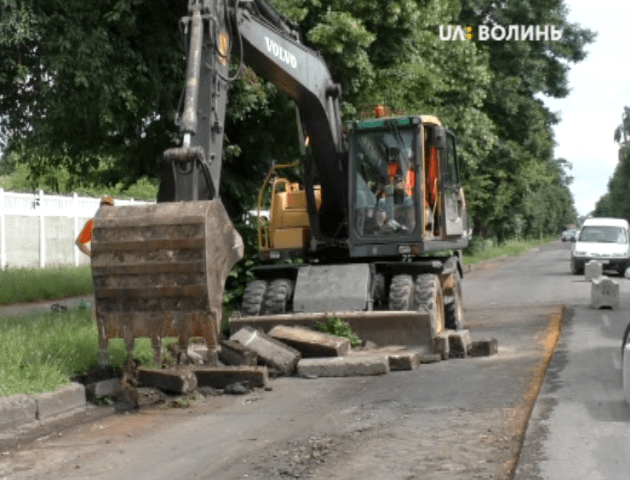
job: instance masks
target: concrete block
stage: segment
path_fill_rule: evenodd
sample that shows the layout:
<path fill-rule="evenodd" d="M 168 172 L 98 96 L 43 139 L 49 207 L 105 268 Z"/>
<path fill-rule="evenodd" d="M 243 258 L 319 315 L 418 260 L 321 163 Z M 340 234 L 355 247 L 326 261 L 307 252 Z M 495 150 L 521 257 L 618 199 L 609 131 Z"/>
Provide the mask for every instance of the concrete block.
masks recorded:
<path fill-rule="evenodd" d="M 387 356 L 381 355 L 370 356 L 368 355 L 357 356 L 301 359 L 297 365 L 298 375 L 305 377 L 341 377 L 385 374 L 389 372 L 389 364 Z"/>
<path fill-rule="evenodd" d="M 630 404 L 630 342 L 624 346 L 623 357 L 622 372 L 623 390 L 625 399 L 628 404 Z"/>
<path fill-rule="evenodd" d="M 40 420 L 48 419 L 77 410 L 86 408 L 86 394 L 85 387 L 78 383 L 73 383 L 56 392 L 38 394 L 34 396 L 37 406 L 37 418 Z"/>
<path fill-rule="evenodd" d="M 165 392 L 180 394 L 185 394 L 194 390 L 197 386 L 197 378 L 193 372 L 189 370 L 179 369 L 181 370 L 170 369 L 168 370 L 164 369 L 138 368 L 138 382 L 143 386 L 156 388 Z"/>
<path fill-rule="evenodd" d="M 102 380 L 86 385 L 86 397 L 89 402 L 93 402 L 97 398 L 111 397 L 115 396 L 121 387 L 120 378 L 112 378 L 110 379 Z"/>
<path fill-rule="evenodd" d="M 496 338 L 491 339 L 484 339 L 472 342 L 472 345 L 469 354 L 472 357 L 489 356 L 498 354 L 498 342 Z"/>
<path fill-rule="evenodd" d="M 227 366 L 223 367 L 207 367 L 194 369 L 194 373 L 197 378 L 198 387 L 209 387 L 221 389 L 225 388 L 229 385 L 238 383 L 242 384 L 246 384 L 251 388 L 264 388 L 268 382 L 268 369 L 265 367 L 249 366 Z"/>
<path fill-rule="evenodd" d="M 36 420 L 37 408 L 36 400 L 32 397 L 25 395 L 14 395 L 10 397 L 0 398 L 0 432 L 12 428 L 27 424 Z"/>
<path fill-rule="evenodd" d="M 462 358 L 466 357 L 472 346 L 472 342 L 470 334 L 468 330 L 459 330 L 457 331 L 452 331 L 448 332 L 449 354 L 449 358 Z"/>
<path fill-rule="evenodd" d="M 245 327 L 231 336 L 230 340 L 235 341 L 248 348 L 256 354 L 260 362 L 272 368 L 285 375 L 289 375 L 294 372 L 301 355 L 298 351 L 277 340 L 274 339 L 265 334 L 250 327 Z"/>
<path fill-rule="evenodd" d="M 221 362 L 226 365 L 241 366 L 256 366 L 258 361 L 256 353 L 246 347 L 235 341 L 227 340 L 223 340 L 219 342 L 221 347 L 218 353 L 218 357 Z"/>
<path fill-rule="evenodd" d="M 586 281 L 592 281 L 602 276 L 603 270 L 602 264 L 598 261 L 594 260 L 590 260 L 589 262 L 585 264 L 585 270 L 584 268 L 585 276 Z"/>
<path fill-rule="evenodd" d="M 273 328 L 268 335 L 273 338 L 287 344 L 300 352 L 303 357 L 335 357 L 347 355 L 351 347 L 349 339 L 335 336 L 305 328 L 279 325 Z"/>
<path fill-rule="evenodd" d="M 423 353 L 420 358 L 420 363 L 423 364 L 427 364 L 439 362 L 442 360 L 442 355 L 440 354 L 433 353 L 429 354 Z"/>
<path fill-rule="evenodd" d="M 403 351 L 405 352 L 396 353 L 388 355 L 388 359 L 390 371 L 407 370 L 414 370 L 418 368 L 421 362 L 421 355 L 419 352 L 409 351 Z"/>
<path fill-rule="evenodd" d="M 445 360 L 449 358 L 450 354 L 448 334 L 445 330 L 436 335 L 432 340 L 432 353 L 440 355 L 441 359 Z"/>
<path fill-rule="evenodd" d="M 410 350 L 403 346 L 392 346 L 382 347 L 372 347 L 368 349 L 359 348 L 351 350 L 348 355 L 351 357 L 372 357 L 385 355 L 388 361 L 390 371 L 399 370 L 414 370 L 420 365 L 422 356 L 421 352 L 414 350 Z"/>
<path fill-rule="evenodd" d="M 598 309 L 603 307 L 607 307 L 615 309 L 619 307 L 619 283 L 605 276 L 603 276 L 591 281 L 591 308 Z"/>

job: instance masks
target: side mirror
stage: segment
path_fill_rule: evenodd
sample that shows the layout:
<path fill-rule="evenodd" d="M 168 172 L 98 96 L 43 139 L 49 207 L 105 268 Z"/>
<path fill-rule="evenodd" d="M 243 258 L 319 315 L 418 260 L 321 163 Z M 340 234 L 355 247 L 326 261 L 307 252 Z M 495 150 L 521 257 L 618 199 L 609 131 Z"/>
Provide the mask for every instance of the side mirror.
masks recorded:
<path fill-rule="evenodd" d="M 446 149 L 446 132 L 444 127 L 440 126 L 436 126 L 433 130 L 433 135 L 432 142 L 435 147 L 442 150 Z"/>

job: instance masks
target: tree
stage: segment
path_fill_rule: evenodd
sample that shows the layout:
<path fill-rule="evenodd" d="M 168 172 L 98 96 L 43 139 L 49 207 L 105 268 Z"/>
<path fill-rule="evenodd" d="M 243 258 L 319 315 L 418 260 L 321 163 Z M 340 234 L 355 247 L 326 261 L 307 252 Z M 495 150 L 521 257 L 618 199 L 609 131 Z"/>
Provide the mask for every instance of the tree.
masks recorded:
<path fill-rule="evenodd" d="M 550 219 L 543 210 L 537 213 L 524 201 L 543 189 L 565 205 L 565 192 L 552 186 L 562 171 L 551 168 L 553 156 L 552 125 L 558 120 L 535 95 L 542 93 L 560 98 L 568 92 L 568 64 L 583 60 L 586 46 L 593 38 L 592 32 L 566 22 L 566 9 L 562 0 L 509 2 L 474 0 L 272 0 L 277 9 L 300 25 L 305 44 L 322 52 L 334 79 L 343 86 L 342 111 L 344 120 L 367 114 L 376 103 L 386 103 L 395 113 L 436 114 L 458 137 L 458 150 L 470 214 L 478 227 L 502 238 L 530 230 Z M 52 189 L 67 190 L 83 185 L 128 186 L 140 178 L 157 179 L 163 150 L 175 144 L 179 136 L 172 120 L 184 82 L 184 61 L 176 26 L 180 17 L 186 13 L 186 1 L 104 0 L 97 2 L 34 0 L 0 0 L 0 109 L 0 134 L 14 162 L 29 164 L 32 181 L 50 183 Z M 222 197 L 234 218 L 254 205 L 259 185 L 271 162 L 287 162 L 299 158 L 293 101 L 245 67 L 240 78 L 231 85 L 226 127 Z M 438 36 L 440 24 L 487 25 L 555 25 L 563 31 L 562 41 L 487 42 L 473 41 L 444 42 Z M 59 181 L 58 171 L 67 172 L 67 180 Z M 554 181 L 542 181 L 549 174 Z"/>
<path fill-rule="evenodd" d="M 533 223 L 534 216 L 523 211 L 528 202 L 523 201 L 533 192 L 531 173 L 542 171 L 535 165 L 545 166 L 553 157 L 553 137 L 552 126 L 559 120 L 538 98 L 538 94 L 561 98 L 567 95 L 569 65 L 583 60 L 586 55 L 585 46 L 594 40 L 594 33 L 566 20 L 567 10 L 563 0 L 553 0 L 542 3 L 534 0 L 515 2 L 496 2 L 489 0 L 462 0 L 459 24 L 491 27 L 500 26 L 506 28 L 511 25 L 553 25 L 564 33 L 560 41 L 481 41 L 477 36 L 474 40 L 477 48 L 488 55 L 491 76 L 482 110 L 489 116 L 497 130 L 498 140 L 489 154 L 480 162 L 479 173 L 490 180 L 485 200 L 477 212 L 478 228 L 486 228 L 501 238 L 503 227 L 513 215 L 521 213 Z M 535 230 L 534 223 L 526 228 Z M 552 169 L 546 174 L 555 175 Z"/>
<path fill-rule="evenodd" d="M 630 220 L 630 199 L 628 199 L 628 191 L 630 188 L 630 144 L 626 143 L 630 135 L 630 108 L 624 105 L 622 117 L 622 123 L 615 129 L 614 136 L 614 141 L 619 144 L 619 161 L 612 176 L 609 180 L 607 187 L 607 193 L 598 200 L 594 211 L 594 215 L 600 217 L 604 216 L 624 218 Z"/>

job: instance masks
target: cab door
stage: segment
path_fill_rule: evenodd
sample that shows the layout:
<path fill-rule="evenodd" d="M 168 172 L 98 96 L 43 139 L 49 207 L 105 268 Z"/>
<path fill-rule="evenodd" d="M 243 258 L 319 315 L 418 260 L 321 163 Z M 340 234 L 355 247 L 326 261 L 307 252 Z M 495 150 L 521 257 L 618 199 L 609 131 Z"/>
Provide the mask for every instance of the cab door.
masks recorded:
<path fill-rule="evenodd" d="M 446 236 L 460 236 L 465 233 L 466 225 L 466 214 L 464 193 L 461 185 L 457 160 L 455 135 L 447 129 L 446 134 L 446 146 L 443 157 L 442 180 L 442 188 L 444 211 L 444 224 Z"/>

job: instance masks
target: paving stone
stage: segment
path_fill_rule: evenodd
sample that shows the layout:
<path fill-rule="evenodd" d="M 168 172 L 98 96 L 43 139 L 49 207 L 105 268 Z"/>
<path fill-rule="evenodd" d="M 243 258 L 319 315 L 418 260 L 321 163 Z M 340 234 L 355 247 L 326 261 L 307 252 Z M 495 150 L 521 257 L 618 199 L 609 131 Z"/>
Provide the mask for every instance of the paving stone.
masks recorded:
<path fill-rule="evenodd" d="M 298 375 L 308 378 L 319 377 L 341 377 L 385 374 L 389 372 L 389 363 L 386 355 L 361 355 L 359 356 L 336 357 L 322 358 L 312 358 L 300 360 L 297 366 L 298 371 Z"/>
<path fill-rule="evenodd" d="M 256 366 L 258 362 L 258 358 L 255 352 L 235 341 L 229 340 L 223 340 L 219 343 L 221 347 L 218 353 L 219 360 L 226 365 L 241 366 Z"/>
<path fill-rule="evenodd" d="M 197 385 L 197 378 L 193 372 L 189 370 L 179 369 L 164 369 L 138 368 L 138 383 L 143 386 L 156 388 L 165 392 L 180 394 L 185 394 L 194 390 Z"/>
<path fill-rule="evenodd" d="M 265 367 L 249 366 L 226 366 L 222 367 L 202 367 L 193 369 L 196 376 L 199 387 L 209 387 L 223 389 L 230 385 L 238 383 L 247 385 L 251 388 L 263 388 L 267 385 L 268 379 L 268 369 Z"/>
<path fill-rule="evenodd" d="M 86 408 L 86 394 L 85 387 L 78 383 L 72 383 L 56 392 L 44 393 L 38 394 L 34 396 L 37 406 L 37 419 L 42 420 L 48 419 L 77 410 Z"/>
<path fill-rule="evenodd" d="M 301 353 L 303 357 L 333 357 L 344 356 L 349 352 L 351 347 L 349 339 L 341 337 L 335 336 L 301 327 L 293 327 L 280 325 L 273 328 L 268 335 L 273 338 L 289 345 Z"/>
<path fill-rule="evenodd" d="M 468 330 L 460 330 L 456 331 L 448 331 L 449 354 L 449 358 L 462 358 L 466 357 L 471 347 L 472 343 L 470 334 Z"/>
<path fill-rule="evenodd" d="M 615 309 L 619 307 L 619 283 L 606 276 L 602 276 L 591 281 L 591 307 L 595 309 L 606 307 Z"/>
<path fill-rule="evenodd" d="M 603 268 L 601 263 L 596 260 L 591 260 L 585 264 L 584 273 L 585 271 L 585 279 L 588 281 L 592 281 L 602 276 L 603 272 Z"/>
<path fill-rule="evenodd" d="M 36 420 L 37 404 L 35 399 L 26 395 L 14 395 L 9 397 L 0 398 L 0 432 L 5 430 L 32 422 Z"/>
<path fill-rule="evenodd" d="M 257 355 L 259 363 L 262 363 L 284 375 L 289 375 L 293 373 L 301 356 L 300 352 L 278 340 L 274 339 L 263 333 L 250 327 L 245 327 L 231 336 L 230 340 L 238 342 L 252 351 Z"/>
<path fill-rule="evenodd" d="M 471 357 L 490 356 L 498 354 L 498 340 L 495 338 L 491 339 L 485 339 L 474 341 L 472 343 L 471 349 L 469 350 L 469 354 Z"/>

